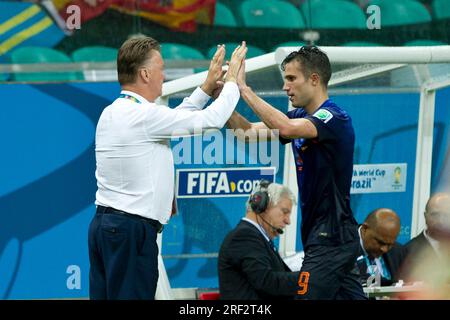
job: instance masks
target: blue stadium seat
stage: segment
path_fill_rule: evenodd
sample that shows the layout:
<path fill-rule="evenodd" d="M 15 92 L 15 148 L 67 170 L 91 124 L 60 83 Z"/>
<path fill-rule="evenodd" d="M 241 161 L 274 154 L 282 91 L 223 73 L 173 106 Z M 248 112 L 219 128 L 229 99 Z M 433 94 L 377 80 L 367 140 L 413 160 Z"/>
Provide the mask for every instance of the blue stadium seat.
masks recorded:
<path fill-rule="evenodd" d="M 67 55 L 59 51 L 50 48 L 36 47 L 22 47 L 12 52 L 10 57 L 12 63 L 16 64 L 39 63 L 71 63 L 72 61 Z M 16 73 L 12 75 L 12 80 L 17 81 L 41 81 L 45 82 L 50 81 L 65 81 L 78 80 L 82 79 L 81 73 L 75 72 L 39 72 L 37 73 Z"/>
<path fill-rule="evenodd" d="M 381 27 L 386 26 L 396 26 L 431 22 L 431 15 L 423 4 L 414 0 L 372 0 L 368 5 L 376 5 L 380 7 L 381 17 Z"/>
<path fill-rule="evenodd" d="M 298 9 L 292 4 L 288 2 L 276 0 L 266 0 L 262 1 L 258 0 L 245 0 L 240 3 L 238 12 L 243 25 L 249 27 L 275 28 L 300 29 L 305 27 L 304 21 Z"/>

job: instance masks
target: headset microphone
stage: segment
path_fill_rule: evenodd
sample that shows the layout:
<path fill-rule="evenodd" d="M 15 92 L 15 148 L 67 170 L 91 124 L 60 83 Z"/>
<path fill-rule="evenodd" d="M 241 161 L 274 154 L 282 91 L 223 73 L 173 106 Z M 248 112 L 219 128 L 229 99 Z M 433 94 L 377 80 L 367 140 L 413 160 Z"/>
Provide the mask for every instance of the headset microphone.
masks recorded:
<path fill-rule="evenodd" d="M 249 202 L 252 209 L 254 213 L 258 216 L 271 227 L 273 231 L 275 231 L 280 235 L 284 233 L 284 232 L 281 228 L 277 228 L 272 225 L 265 220 L 261 215 L 261 213 L 265 212 L 269 205 L 270 197 L 268 192 L 268 188 L 271 182 L 267 180 L 261 180 L 259 186 L 260 186 L 260 190 L 254 193 L 250 197 Z"/>
<path fill-rule="evenodd" d="M 272 228 L 272 230 L 277 232 L 277 233 L 281 235 L 282 234 L 285 232 L 280 228 L 277 228 L 273 226 L 273 225 L 269 223 L 260 215 L 259 217 Z"/>

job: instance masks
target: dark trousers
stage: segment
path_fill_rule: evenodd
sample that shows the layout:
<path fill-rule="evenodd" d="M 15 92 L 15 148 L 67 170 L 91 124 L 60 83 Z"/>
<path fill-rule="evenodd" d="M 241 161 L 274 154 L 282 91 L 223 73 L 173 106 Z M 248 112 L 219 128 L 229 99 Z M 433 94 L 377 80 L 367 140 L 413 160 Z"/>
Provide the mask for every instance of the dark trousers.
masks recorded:
<path fill-rule="evenodd" d="M 158 260 L 157 231 L 155 227 L 143 219 L 120 214 L 97 212 L 90 224 L 88 238 L 90 266 L 89 282 L 90 286 L 90 299 L 145 299 L 154 300 L 158 278 Z"/>
<path fill-rule="evenodd" d="M 356 265 L 356 260 L 359 250 L 359 241 L 354 241 L 338 246 L 321 246 L 317 245 L 308 247 L 305 251 L 305 255 L 300 273 L 298 284 L 299 285 L 296 299 L 319 300 L 365 300 L 367 299 L 359 280 L 359 271 Z"/>

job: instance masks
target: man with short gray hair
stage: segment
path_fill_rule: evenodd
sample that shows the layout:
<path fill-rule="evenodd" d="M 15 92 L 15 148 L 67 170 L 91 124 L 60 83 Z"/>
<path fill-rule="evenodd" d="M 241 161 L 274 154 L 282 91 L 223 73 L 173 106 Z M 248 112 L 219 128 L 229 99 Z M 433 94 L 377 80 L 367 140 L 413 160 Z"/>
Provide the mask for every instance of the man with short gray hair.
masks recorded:
<path fill-rule="evenodd" d="M 297 280 L 300 272 L 292 272 L 279 255 L 273 243 L 273 239 L 282 234 L 285 227 L 290 224 L 290 218 L 292 207 L 296 202 L 295 196 L 289 188 L 280 184 L 270 182 L 263 180 L 254 190 L 247 203 L 246 215 L 230 233 L 226 236 L 220 249 L 218 261 L 220 295 L 221 299 L 257 300 L 276 299 L 294 299 L 297 289 Z"/>
<path fill-rule="evenodd" d="M 195 132 L 196 129 L 222 128 L 238 103 L 240 96 L 236 81 L 238 73 L 247 50 L 245 42 L 236 48 L 232 55 L 222 89 L 220 83 L 223 77 L 223 62 L 225 55 L 225 46 L 219 46 L 211 62 L 206 81 L 177 107 L 173 109 L 155 102 L 161 96 L 164 79 L 164 63 L 158 42 L 151 38 L 142 36 L 129 39 L 119 49 L 117 61 L 118 77 L 122 90 L 115 101 L 103 110 L 96 129 L 96 174 L 98 190 L 96 196 L 97 209 L 89 227 L 90 299 L 154 299 L 158 280 L 158 253 L 157 236 L 175 211 L 174 200 L 174 163 L 170 142 L 171 136 Z M 203 109 L 211 97 L 217 98 L 208 108 Z"/>

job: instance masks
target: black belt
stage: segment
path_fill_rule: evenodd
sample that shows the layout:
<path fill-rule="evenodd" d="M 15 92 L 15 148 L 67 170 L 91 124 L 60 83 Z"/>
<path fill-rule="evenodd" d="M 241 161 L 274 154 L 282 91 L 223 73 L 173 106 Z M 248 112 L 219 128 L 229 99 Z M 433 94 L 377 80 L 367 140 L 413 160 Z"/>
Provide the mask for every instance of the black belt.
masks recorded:
<path fill-rule="evenodd" d="M 164 225 L 159 222 L 159 221 L 141 216 L 140 215 L 132 214 L 119 210 L 110 207 L 98 206 L 97 207 L 96 213 L 107 214 L 117 214 L 126 216 L 134 219 L 138 219 L 146 222 L 150 224 L 155 227 L 157 232 L 160 233 L 163 231 Z"/>

